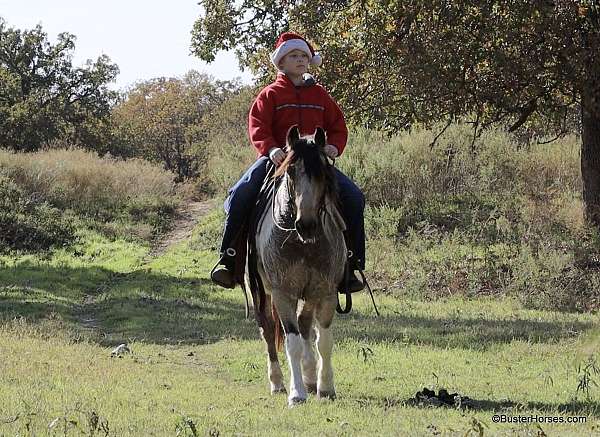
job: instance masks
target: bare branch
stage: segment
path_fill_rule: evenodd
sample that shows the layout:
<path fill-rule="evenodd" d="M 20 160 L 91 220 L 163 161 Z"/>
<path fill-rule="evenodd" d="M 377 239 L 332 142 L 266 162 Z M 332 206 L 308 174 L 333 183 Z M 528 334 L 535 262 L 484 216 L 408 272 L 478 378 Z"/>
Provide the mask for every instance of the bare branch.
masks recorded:
<path fill-rule="evenodd" d="M 542 145 L 544 144 L 548 144 L 553 142 L 565 136 L 568 132 L 564 131 L 560 131 L 555 137 L 550 140 L 544 141 L 539 141 L 536 143 Z"/>
<path fill-rule="evenodd" d="M 524 107 L 520 117 L 511 127 L 507 130 L 512 133 L 524 124 L 532 113 L 537 109 L 537 99 L 533 99 Z"/>
<path fill-rule="evenodd" d="M 432 151 L 434 147 L 440 137 L 448 128 L 452 123 L 453 119 L 453 117 L 449 117 L 447 123 L 443 129 L 441 130 L 430 144 L 429 146 Z"/>

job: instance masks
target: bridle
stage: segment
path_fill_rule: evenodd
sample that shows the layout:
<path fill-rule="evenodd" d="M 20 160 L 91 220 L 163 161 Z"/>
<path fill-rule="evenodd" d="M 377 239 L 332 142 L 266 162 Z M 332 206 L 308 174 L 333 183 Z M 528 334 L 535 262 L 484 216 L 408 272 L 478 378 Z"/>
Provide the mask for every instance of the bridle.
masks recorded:
<path fill-rule="evenodd" d="M 285 232 L 298 232 L 295 223 L 293 228 L 286 228 L 279 224 L 275 216 L 275 207 L 276 191 L 273 196 L 272 204 L 271 209 L 271 213 L 273 222 L 278 229 Z M 293 197 L 289 194 L 296 191 L 290 187 L 291 178 L 287 173 L 280 177 L 285 178 L 286 188 L 289 198 L 288 202 L 292 203 L 292 208 L 293 212 L 296 212 L 296 208 L 293 199 Z M 319 217 L 327 211 L 326 205 L 327 187 L 323 192 L 323 193 L 319 201 L 318 212 Z M 328 168 L 334 165 L 326 159 L 327 164 Z"/>

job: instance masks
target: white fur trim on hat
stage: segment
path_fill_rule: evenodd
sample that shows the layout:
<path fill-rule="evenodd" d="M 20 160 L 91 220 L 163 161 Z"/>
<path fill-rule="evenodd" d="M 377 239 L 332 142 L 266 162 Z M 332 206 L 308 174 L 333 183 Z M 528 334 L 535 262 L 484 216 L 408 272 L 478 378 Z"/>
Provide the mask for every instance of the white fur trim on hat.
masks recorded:
<path fill-rule="evenodd" d="M 321 56 L 317 53 L 313 56 L 310 49 L 308 45 L 304 40 L 300 39 L 291 39 L 284 42 L 277 47 L 271 54 L 271 61 L 278 69 L 278 65 L 282 58 L 289 53 L 294 50 L 300 50 L 307 54 L 309 58 L 309 62 L 314 65 L 319 66 L 322 64 L 322 60 Z"/>

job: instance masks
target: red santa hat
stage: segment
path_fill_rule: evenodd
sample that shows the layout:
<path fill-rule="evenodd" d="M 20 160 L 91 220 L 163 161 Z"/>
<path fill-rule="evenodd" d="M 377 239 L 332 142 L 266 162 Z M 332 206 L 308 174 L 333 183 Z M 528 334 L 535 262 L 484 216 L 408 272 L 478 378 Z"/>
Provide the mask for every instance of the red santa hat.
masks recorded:
<path fill-rule="evenodd" d="M 283 57 L 290 52 L 297 49 L 303 51 L 308 55 L 310 64 L 317 66 L 322 65 L 322 59 L 319 53 L 316 53 L 311 45 L 301 36 L 292 32 L 284 32 L 279 37 L 275 45 L 275 49 L 271 54 L 271 60 L 276 68 Z"/>

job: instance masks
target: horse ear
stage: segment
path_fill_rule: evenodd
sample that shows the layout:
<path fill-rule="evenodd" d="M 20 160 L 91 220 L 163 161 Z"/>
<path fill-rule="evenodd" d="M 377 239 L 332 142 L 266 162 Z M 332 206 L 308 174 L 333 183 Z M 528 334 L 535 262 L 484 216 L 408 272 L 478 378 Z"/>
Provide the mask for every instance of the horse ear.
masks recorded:
<path fill-rule="evenodd" d="M 321 147 L 324 147 L 326 143 L 326 139 L 325 132 L 321 127 L 317 127 L 317 128 L 314 135 L 315 141 L 316 144 Z"/>
<path fill-rule="evenodd" d="M 300 133 L 297 125 L 293 125 L 288 131 L 287 136 L 287 143 L 288 147 L 293 148 L 295 144 L 299 139 L 300 137 Z"/>

